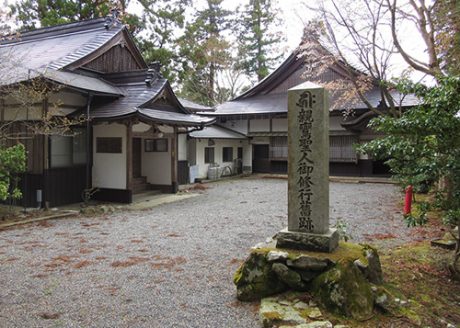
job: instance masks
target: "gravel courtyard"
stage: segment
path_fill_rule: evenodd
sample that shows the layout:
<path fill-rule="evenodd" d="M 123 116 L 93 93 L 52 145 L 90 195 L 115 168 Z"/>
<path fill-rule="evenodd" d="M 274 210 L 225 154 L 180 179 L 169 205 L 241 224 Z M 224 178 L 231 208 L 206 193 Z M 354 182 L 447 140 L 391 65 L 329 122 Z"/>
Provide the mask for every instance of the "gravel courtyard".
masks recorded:
<path fill-rule="evenodd" d="M 232 275 L 247 254 L 250 247 L 276 233 L 287 224 L 287 180 L 246 178 L 210 184 L 208 189 L 196 197 L 138 212 L 123 212 L 103 217 L 89 218 L 74 218 L 51 221 L 0 232 L 0 327 L 255 327 L 259 327 L 255 305 L 242 304 L 236 301 Z M 397 203 L 402 197 L 395 186 L 379 184 L 351 184 L 331 183 L 331 214 L 332 222 L 339 218 L 347 223 L 347 228 L 355 241 L 371 241 L 375 234 L 394 234 L 394 242 L 399 243 L 410 240 L 402 222 Z"/>

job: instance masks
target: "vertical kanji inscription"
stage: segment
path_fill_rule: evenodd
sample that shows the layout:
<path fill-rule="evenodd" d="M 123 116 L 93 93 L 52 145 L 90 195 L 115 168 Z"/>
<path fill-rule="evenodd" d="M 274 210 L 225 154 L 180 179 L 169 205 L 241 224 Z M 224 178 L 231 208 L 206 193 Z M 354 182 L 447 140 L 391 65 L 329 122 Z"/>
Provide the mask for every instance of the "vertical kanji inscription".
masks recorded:
<path fill-rule="evenodd" d="M 311 232 L 314 230 L 314 226 L 312 218 L 312 204 L 311 200 L 313 195 L 312 186 L 314 183 L 312 180 L 312 176 L 314 169 L 314 162 L 311 155 L 312 149 L 312 127 L 314 122 L 312 108 L 315 103 L 315 96 L 310 91 L 306 91 L 301 94 L 297 103 L 296 104 L 299 108 L 297 120 L 298 120 L 300 136 L 299 141 L 299 145 L 300 157 L 297 163 L 297 167 L 298 179 L 297 183 L 298 189 L 299 213 L 298 230 L 301 231 Z"/>

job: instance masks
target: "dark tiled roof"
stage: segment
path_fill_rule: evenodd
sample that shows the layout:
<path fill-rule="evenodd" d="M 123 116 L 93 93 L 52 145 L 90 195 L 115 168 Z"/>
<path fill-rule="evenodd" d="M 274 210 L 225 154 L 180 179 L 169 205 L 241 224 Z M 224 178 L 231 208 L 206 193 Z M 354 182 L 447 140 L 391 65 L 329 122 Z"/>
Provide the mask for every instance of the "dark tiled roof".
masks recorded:
<path fill-rule="evenodd" d="M 186 114 L 174 112 L 169 112 L 147 108 L 139 108 L 138 111 L 140 116 L 152 121 L 161 123 L 170 124 L 174 124 L 187 126 L 191 126 L 208 125 L 214 123 L 214 119 L 192 114 Z"/>
<path fill-rule="evenodd" d="M 198 112 L 211 112 L 215 111 L 215 108 L 199 104 L 183 98 L 178 98 L 182 105 L 190 111 L 195 113 Z"/>
<path fill-rule="evenodd" d="M 191 114 L 179 102 L 172 91 L 168 81 L 164 77 L 152 82 L 149 87 L 145 82 L 140 82 L 124 85 L 117 85 L 124 92 L 125 96 L 112 101 L 91 111 L 91 117 L 94 119 L 113 119 L 126 117 L 137 116 L 152 121 L 168 124 L 188 125 L 192 126 L 203 125 L 207 125 L 213 123 L 216 119 Z M 172 95 L 173 103 L 164 103 L 155 101 L 162 93 L 163 91 L 167 91 Z"/>
<path fill-rule="evenodd" d="M 218 105 L 216 111 L 211 115 L 229 115 L 252 114 L 262 114 L 283 113 L 287 113 L 287 93 L 281 93 L 279 94 L 273 94 L 259 95 L 231 101 Z M 413 95 L 407 95 L 405 96 L 394 90 L 392 94 L 397 104 L 406 107 L 417 105 L 419 100 Z M 375 107 L 379 106 L 381 98 L 379 89 L 375 89 L 367 92 L 366 95 L 367 100 Z M 359 109 L 367 109 L 366 104 L 359 100 L 359 101 L 352 103 L 343 103 L 334 107 L 338 110 L 350 108 Z M 337 101 L 338 95 L 337 95 L 330 100 L 332 104 Z"/>
<path fill-rule="evenodd" d="M 136 112 L 138 108 L 157 96 L 158 96 L 165 87 L 167 83 L 167 79 L 159 79 L 149 87 L 143 82 L 135 83 L 128 85 L 118 85 L 119 88 L 123 90 L 125 96 L 97 108 L 92 113 L 92 117 L 97 118 L 109 118 L 128 115 Z"/>
<path fill-rule="evenodd" d="M 38 74 L 44 73 L 48 69 L 61 69 L 87 56 L 98 49 L 114 37 L 124 29 L 123 24 L 115 24 L 109 28 L 105 28 L 106 19 L 102 18 L 93 20 L 61 25 L 22 33 L 20 37 L 13 40 L 4 41 L 0 42 L 0 56 L 4 65 L 0 65 L 0 73 L 3 76 L 8 76 L 3 70 L 14 70 L 16 76 L 11 78 L 9 82 L 13 83 L 25 80 L 29 77 L 30 71 L 34 71 Z"/>
<path fill-rule="evenodd" d="M 193 138 L 201 138 L 224 139 L 246 139 L 246 136 L 242 134 L 226 128 L 216 125 L 212 125 L 214 126 L 210 126 L 206 127 L 202 130 L 189 133 L 189 136 Z"/>
<path fill-rule="evenodd" d="M 302 67 L 304 60 L 299 56 L 298 51 L 294 51 L 281 65 L 265 78 L 244 93 L 232 100 L 217 106 L 215 111 L 212 115 L 270 114 L 273 113 L 287 113 L 287 92 L 272 92 L 276 87 L 288 79 L 293 84 L 292 75 Z M 343 103 L 339 103 L 340 99 L 340 94 L 335 91 L 330 100 L 331 106 L 334 110 L 355 109 L 361 109 L 368 110 L 366 104 L 359 99 L 353 102 Z M 413 95 L 403 95 L 396 91 L 391 91 L 392 95 L 398 106 L 407 107 L 418 104 L 418 99 Z M 378 107 L 381 100 L 380 89 L 376 87 L 365 94 L 366 98 L 374 107 Z M 325 50 L 330 52 L 330 50 L 322 44 Z M 357 72 L 360 70 L 352 68 Z"/>
<path fill-rule="evenodd" d="M 48 79 L 70 87 L 75 89 L 91 91 L 99 94 L 103 94 L 120 96 L 124 94 L 124 91 L 116 86 L 102 79 L 87 76 L 70 72 L 65 71 L 47 70 L 42 76 Z"/>

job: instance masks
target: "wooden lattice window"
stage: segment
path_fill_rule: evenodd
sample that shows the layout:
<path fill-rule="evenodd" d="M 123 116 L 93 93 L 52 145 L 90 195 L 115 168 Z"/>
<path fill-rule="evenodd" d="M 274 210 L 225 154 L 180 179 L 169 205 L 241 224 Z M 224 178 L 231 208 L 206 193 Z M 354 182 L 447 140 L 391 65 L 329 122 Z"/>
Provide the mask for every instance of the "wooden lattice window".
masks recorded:
<path fill-rule="evenodd" d="M 287 137 L 285 136 L 279 136 L 277 137 L 271 137 L 270 140 L 270 158 L 287 159 L 288 155 L 288 146 Z"/>
<path fill-rule="evenodd" d="M 168 152 L 168 139 L 164 138 L 160 138 L 162 139 L 145 139 L 144 144 L 145 153 L 146 152 Z"/>
<path fill-rule="evenodd" d="M 214 163 L 214 148 L 212 147 L 205 147 L 205 164 L 210 164 Z"/>
<path fill-rule="evenodd" d="M 330 139 L 330 162 L 357 162 L 357 154 L 354 145 L 357 141 L 356 136 L 343 135 L 341 136 L 330 136 L 329 141 Z"/>

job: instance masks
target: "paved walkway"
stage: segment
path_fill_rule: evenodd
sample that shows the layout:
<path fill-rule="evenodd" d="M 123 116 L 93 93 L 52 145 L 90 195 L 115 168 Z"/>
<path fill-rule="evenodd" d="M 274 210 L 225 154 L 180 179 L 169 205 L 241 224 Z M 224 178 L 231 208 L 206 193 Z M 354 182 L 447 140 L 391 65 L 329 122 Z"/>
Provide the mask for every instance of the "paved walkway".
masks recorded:
<path fill-rule="evenodd" d="M 0 327 L 246 327 L 259 327 L 255 306 L 236 302 L 232 276 L 239 264 L 246 256 L 250 247 L 279 231 L 287 222 L 287 180 L 247 178 L 209 184 L 210 189 L 197 196 L 173 203 L 163 204 L 148 210 L 125 212 L 94 218 L 75 218 L 42 222 L 0 232 Z M 356 240 L 363 240 L 373 233 L 395 233 L 403 237 L 407 232 L 399 221 L 396 205 L 400 197 L 395 186 L 380 184 L 351 184 L 331 183 L 331 217 L 345 219 Z"/>

